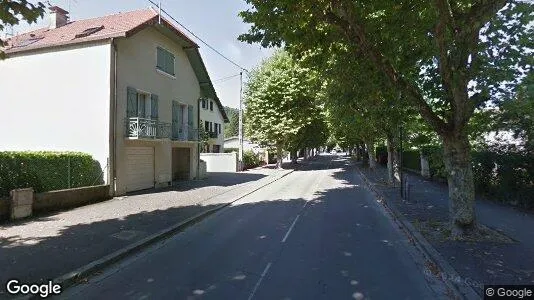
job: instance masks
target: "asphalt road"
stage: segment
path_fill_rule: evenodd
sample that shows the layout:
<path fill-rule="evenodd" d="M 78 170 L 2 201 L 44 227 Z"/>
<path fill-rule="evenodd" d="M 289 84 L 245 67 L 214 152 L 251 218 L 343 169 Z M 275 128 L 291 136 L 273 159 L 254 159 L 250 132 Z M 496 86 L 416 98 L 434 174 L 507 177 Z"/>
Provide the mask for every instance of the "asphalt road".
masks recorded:
<path fill-rule="evenodd" d="M 106 270 L 85 283 L 65 291 L 61 298 L 94 299 L 323 299 L 433 299 L 442 297 L 435 293 L 424 274 L 422 264 L 402 233 L 396 228 L 371 195 L 362 185 L 362 181 L 346 160 L 338 156 L 322 156 L 304 164 L 302 169 L 236 202 L 231 206 L 169 239 Z"/>

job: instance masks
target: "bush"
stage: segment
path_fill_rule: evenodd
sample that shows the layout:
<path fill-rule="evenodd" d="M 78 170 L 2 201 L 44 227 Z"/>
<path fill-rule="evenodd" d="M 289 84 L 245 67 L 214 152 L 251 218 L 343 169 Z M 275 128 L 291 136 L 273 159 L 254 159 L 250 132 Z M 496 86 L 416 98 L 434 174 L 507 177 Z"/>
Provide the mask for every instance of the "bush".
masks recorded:
<path fill-rule="evenodd" d="M 496 147 L 492 147 L 484 150 L 472 153 L 474 179 L 475 187 L 477 191 L 493 198 L 527 208 L 534 208 L 534 156 L 525 151 L 519 151 Z"/>
<path fill-rule="evenodd" d="M 237 152 L 238 154 L 239 150 L 238 148 L 225 148 L 224 151 L 224 153 L 228 153 Z"/>
<path fill-rule="evenodd" d="M 375 148 L 376 154 L 376 158 L 378 163 L 381 164 L 386 165 L 388 160 L 388 156 L 387 147 L 383 145 Z"/>
<path fill-rule="evenodd" d="M 246 151 L 244 151 L 243 156 L 243 161 L 245 170 L 246 169 L 254 168 L 260 166 L 260 161 L 259 157 L 255 153 L 250 150 Z"/>
<path fill-rule="evenodd" d="M 8 196 L 11 190 L 16 189 L 33 187 L 36 192 L 44 192 L 69 188 L 69 180 L 71 188 L 103 184 L 102 171 L 99 163 L 88 154 L 73 152 L 0 152 L 0 196 Z M 70 181 L 69 178 L 69 167 L 70 169 Z"/>
<path fill-rule="evenodd" d="M 403 151 L 402 161 L 403 165 L 403 167 L 409 169 L 417 171 L 421 171 L 420 155 L 420 151 L 418 150 L 406 150 L 408 151 Z"/>

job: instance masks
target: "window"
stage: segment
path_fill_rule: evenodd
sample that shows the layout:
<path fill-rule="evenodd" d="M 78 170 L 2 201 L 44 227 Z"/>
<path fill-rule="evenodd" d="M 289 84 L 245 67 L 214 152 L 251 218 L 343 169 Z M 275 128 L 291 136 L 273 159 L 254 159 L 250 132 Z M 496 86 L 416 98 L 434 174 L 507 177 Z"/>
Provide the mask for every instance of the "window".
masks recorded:
<path fill-rule="evenodd" d="M 221 134 L 221 130 L 222 124 L 219 124 L 218 129 L 218 133 Z"/>
<path fill-rule="evenodd" d="M 127 118 L 145 118 L 158 119 L 158 96 L 154 94 L 143 92 L 131 87 L 127 87 Z"/>
<path fill-rule="evenodd" d="M 209 122 L 207 121 L 205 121 L 205 131 L 207 131 L 208 133 L 209 129 Z"/>
<path fill-rule="evenodd" d="M 218 123 L 215 123 L 214 127 L 215 125 L 215 131 L 213 132 L 218 133 L 218 125 L 219 127 Z"/>
<path fill-rule="evenodd" d="M 202 107 L 203 109 L 207 109 L 207 100 L 206 99 L 202 99 Z"/>
<path fill-rule="evenodd" d="M 209 131 L 212 132 L 213 132 L 213 123 L 211 122 L 209 122 Z"/>
<path fill-rule="evenodd" d="M 210 101 L 210 111 L 213 111 L 213 101 Z"/>
<path fill-rule="evenodd" d="M 157 69 L 166 73 L 173 76 L 175 75 L 174 65 L 175 59 L 174 55 L 168 51 L 160 47 L 157 47 Z"/>

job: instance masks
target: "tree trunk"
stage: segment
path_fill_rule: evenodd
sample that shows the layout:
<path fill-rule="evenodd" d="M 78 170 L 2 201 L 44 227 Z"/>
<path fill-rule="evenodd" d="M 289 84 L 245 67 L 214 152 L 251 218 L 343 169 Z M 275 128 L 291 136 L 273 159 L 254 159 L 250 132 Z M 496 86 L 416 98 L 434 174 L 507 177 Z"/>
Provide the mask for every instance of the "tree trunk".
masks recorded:
<path fill-rule="evenodd" d="M 387 133 L 387 140 L 386 138 L 387 145 L 388 159 L 387 163 L 388 175 L 388 180 L 389 184 L 393 184 L 395 183 L 395 179 L 394 160 L 394 150 L 393 139 L 391 135 Z"/>
<path fill-rule="evenodd" d="M 369 166 L 371 169 L 375 169 L 376 167 L 376 155 L 374 145 L 375 144 L 371 143 L 365 142 L 368 152 Z"/>
<path fill-rule="evenodd" d="M 444 153 L 444 163 L 447 171 L 449 194 L 449 209 L 451 224 L 451 232 L 454 239 L 458 238 L 475 229 L 476 224 L 475 211 L 475 197 L 473 175 L 470 156 L 470 146 L 467 133 L 460 134 L 451 134 L 443 137 Z"/>
<path fill-rule="evenodd" d="M 281 145 L 277 145 L 277 162 L 276 166 L 278 169 L 282 169 L 282 165 L 283 159 L 282 154 L 283 156 L 283 150 Z"/>

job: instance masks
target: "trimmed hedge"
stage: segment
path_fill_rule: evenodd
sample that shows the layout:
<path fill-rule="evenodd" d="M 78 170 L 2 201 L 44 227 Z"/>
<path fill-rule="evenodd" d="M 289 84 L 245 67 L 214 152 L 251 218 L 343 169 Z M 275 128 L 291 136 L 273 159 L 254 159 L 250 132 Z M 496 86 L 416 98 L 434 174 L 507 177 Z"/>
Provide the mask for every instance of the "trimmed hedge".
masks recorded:
<path fill-rule="evenodd" d="M 33 187 L 35 192 L 42 192 L 88 186 L 99 185 L 104 183 L 102 171 L 100 164 L 89 155 L 84 153 L 72 152 L 0 152 L 0 196 L 9 196 L 11 190 L 16 189 Z"/>

